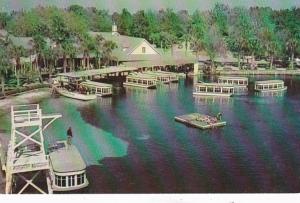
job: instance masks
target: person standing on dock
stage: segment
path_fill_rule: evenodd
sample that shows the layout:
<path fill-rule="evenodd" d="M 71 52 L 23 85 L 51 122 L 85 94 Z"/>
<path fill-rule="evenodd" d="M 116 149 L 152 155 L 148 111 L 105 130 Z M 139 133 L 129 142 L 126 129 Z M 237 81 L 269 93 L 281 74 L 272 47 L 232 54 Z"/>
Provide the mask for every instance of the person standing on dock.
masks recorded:
<path fill-rule="evenodd" d="M 67 131 L 67 144 L 70 145 L 72 144 L 72 139 L 73 135 L 71 127 L 69 127 Z"/>

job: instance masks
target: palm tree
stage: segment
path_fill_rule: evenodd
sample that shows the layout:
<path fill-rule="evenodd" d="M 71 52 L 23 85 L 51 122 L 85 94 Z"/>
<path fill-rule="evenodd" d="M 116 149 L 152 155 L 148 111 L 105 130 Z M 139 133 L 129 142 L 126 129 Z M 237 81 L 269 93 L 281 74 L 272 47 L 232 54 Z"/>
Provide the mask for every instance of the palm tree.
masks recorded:
<path fill-rule="evenodd" d="M 17 81 L 17 87 L 21 86 L 20 85 L 20 79 L 21 63 L 21 59 L 20 61 L 21 56 L 24 56 L 25 52 L 25 51 L 24 47 L 15 45 L 9 41 L 9 54 L 11 55 L 15 62 L 14 71 L 14 73 L 16 77 Z"/>
<path fill-rule="evenodd" d="M 94 42 L 93 38 L 88 35 L 89 34 L 85 34 L 80 37 L 80 46 L 83 53 L 84 68 L 85 66 L 88 70 L 90 67 L 90 63 L 89 65 L 90 57 L 90 52 L 95 49 Z"/>
<path fill-rule="evenodd" d="M 95 42 L 95 49 L 97 61 L 96 63 L 98 63 L 94 66 L 100 68 L 101 64 L 101 58 L 103 54 L 103 49 L 105 41 L 104 37 L 101 35 L 96 35 Z"/>
<path fill-rule="evenodd" d="M 290 68 L 293 69 L 294 69 L 294 59 L 295 51 L 297 47 L 299 44 L 299 43 L 296 39 L 291 37 L 291 38 L 288 39 L 286 43 L 286 49 L 290 52 L 291 56 L 290 63 Z"/>
<path fill-rule="evenodd" d="M 110 62 L 113 58 L 111 54 L 112 54 L 112 50 L 116 48 L 117 48 L 117 44 L 115 42 L 111 41 L 105 41 L 105 43 L 103 45 L 103 57 L 102 57 L 105 62 L 105 66 L 106 65 L 110 64 Z"/>
<path fill-rule="evenodd" d="M 39 76 L 40 80 L 41 81 L 42 81 L 41 70 L 39 64 L 39 59 L 42 58 L 44 63 L 44 68 L 45 66 L 45 56 L 46 42 L 42 35 L 35 35 L 33 38 L 33 48 L 34 52 L 36 55 L 36 63 Z"/>

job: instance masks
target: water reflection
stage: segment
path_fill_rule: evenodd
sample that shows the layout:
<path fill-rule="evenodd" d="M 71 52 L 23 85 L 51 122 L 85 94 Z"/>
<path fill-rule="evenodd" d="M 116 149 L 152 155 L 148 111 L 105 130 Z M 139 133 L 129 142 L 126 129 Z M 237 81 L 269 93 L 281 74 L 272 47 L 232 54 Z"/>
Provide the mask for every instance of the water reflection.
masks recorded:
<path fill-rule="evenodd" d="M 97 103 L 102 107 L 107 107 L 112 105 L 112 102 L 113 98 L 111 97 L 97 97 Z"/>
<path fill-rule="evenodd" d="M 154 101 L 155 99 L 155 95 L 156 95 L 158 90 L 165 91 L 166 91 L 165 88 L 162 88 L 158 86 L 157 89 L 151 89 L 135 87 L 125 87 L 126 97 L 134 97 L 131 99 L 137 100 L 135 101 L 140 102 L 145 103 L 143 102 L 149 103 Z"/>
<path fill-rule="evenodd" d="M 282 97 L 286 94 L 286 90 L 278 90 L 278 91 L 262 92 L 255 92 L 255 96 L 260 97 Z"/>
<path fill-rule="evenodd" d="M 210 104 L 214 103 L 223 104 L 228 104 L 233 102 L 233 101 L 232 97 L 226 97 L 218 96 L 220 97 L 214 96 L 205 96 L 193 95 L 193 97 L 196 105 L 197 104 Z"/>

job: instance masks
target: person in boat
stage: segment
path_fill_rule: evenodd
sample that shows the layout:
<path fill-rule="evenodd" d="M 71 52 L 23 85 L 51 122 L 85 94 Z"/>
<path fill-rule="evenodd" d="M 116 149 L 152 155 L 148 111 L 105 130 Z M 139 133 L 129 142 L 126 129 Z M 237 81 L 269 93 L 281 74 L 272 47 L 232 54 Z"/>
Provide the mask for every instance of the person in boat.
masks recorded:
<path fill-rule="evenodd" d="M 67 131 L 67 144 L 70 145 L 72 144 L 72 141 L 73 135 L 71 127 L 69 127 Z"/>

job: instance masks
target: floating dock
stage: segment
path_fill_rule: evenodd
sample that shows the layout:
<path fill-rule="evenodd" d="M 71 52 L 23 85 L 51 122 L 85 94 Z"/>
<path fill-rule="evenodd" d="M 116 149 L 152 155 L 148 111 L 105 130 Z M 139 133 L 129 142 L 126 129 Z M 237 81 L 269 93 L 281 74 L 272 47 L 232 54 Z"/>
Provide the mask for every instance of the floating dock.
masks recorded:
<path fill-rule="evenodd" d="M 189 114 L 178 116 L 175 117 L 175 120 L 182 123 L 186 124 L 186 125 L 202 129 L 208 129 L 217 127 L 221 127 L 226 125 L 226 122 L 221 120 L 218 120 L 217 117 L 196 113 L 193 113 Z"/>

